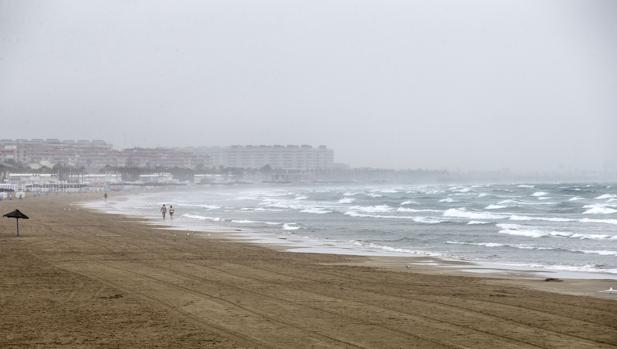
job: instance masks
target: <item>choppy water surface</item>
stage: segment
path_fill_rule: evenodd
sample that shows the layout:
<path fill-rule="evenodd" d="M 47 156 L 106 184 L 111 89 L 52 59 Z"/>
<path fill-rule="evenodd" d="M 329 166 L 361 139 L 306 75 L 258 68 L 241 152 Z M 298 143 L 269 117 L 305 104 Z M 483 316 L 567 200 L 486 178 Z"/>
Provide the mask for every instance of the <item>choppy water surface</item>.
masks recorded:
<path fill-rule="evenodd" d="M 134 195 L 127 200 L 110 201 L 101 205 L 107 210 L 142 215 L 157 219 L 160 203 L 173 204 L 176 209 L 174 224 L 185 228 L 206 230 L 215 227 L 238 229 L 249 236 L 262 241 L 287 243 L 299 247 L 310 247 L 309 251 L 391 255 L 427 255 L 485 262 L 494 262 L 515 268 L 525 267 L 549 270 L 580 271 L 617 275 L 617 186 L 604 184 L 515 184 L 507 185 L 351 186 L 235 188 L 209 188 L 197 187 L 193 190 Z"/>

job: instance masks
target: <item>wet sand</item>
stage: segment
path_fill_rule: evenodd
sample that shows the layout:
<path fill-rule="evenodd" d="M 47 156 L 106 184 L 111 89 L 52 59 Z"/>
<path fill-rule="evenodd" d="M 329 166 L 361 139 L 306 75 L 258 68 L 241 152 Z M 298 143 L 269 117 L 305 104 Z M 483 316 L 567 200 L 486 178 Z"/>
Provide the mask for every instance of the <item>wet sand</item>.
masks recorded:
<path fill-rule="evenodd" d="M 33 218 L 22 223 L 22 237 L 15 238 L 15 221 L 3 218 L 0 223 L 0 347 L 83 348 L 376 348 L 617 348 L 617 300 L 568 295 L 537 290 L 543 281 L 527 281 L 453 275 L 423 264 L 387 262 L 363 257 L 293 253 L 221 238 L 216 234 L 197 234 L 153 227 L 133 218 L 103 214 L 80 208 L 75 201 L 91 198 L 87 195 L 53 196 L 0 202 L 1 214 L 18 207 Z M 546 282 L 546 288 L 566 289 L 561 282 Z"/>

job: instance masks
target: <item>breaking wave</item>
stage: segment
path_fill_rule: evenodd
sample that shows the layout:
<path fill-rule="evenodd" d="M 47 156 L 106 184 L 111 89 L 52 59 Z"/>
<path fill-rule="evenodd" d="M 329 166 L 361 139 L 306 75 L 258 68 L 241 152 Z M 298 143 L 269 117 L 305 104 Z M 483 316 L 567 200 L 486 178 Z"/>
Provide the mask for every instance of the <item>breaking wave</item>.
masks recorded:
<path fill-rule="evenodd" d="M 446 241 L 447 244 L 463 245 L 474 246 L 479 246 L 493 248 L 497 248 L 501 247 L 519 249 L 527 250 L 550 251 L 558 251 L 575 253 L 592 254 L 600 255 L 605 256 L 617 256 L 617 251 L 607 250 L 587 250 L 567 249 L 552 247 L 547 247 L 535 246 L 524 244 L 508 244 L 492 242 L 472 242 L 450 241 Z"/>
<path fill-rule="evenodd" d="M 406 254 L 426 256 L 438 257 L 443 255 L 439 253 L 424 251 L 414 250 L 403 248 L 399 248 L 382 245 L 370 242 L 352 241 L 354 245 L 364 248 L 382 250 L 388 252 L 401 253 Z"/>
<path fill-rule="evenodd" d="M 324 214 L 331 213 L 333 212 L 322 208 L 314 207 L 310 207 L 312 208 L 307 208 L 300 211 L 300 212 L 304 213 L 319 214 Z"/>
<path fill-rule="evenodd" d="M 505 205 L 491 204 L 487 206 L 486 205 L 485 209 L 490 210 L 495 210 L 507 208 L 510 206 Z"/>
<path fill-rule="evenodd" d="M 375 206 L 353 206 L 349 208 L 351 210 L 360 212 L 375 213 L 382 213 L 389 212 L 393 211 L 393 208 L 387 205 L 377 205 Z"/>
<path fill-rule="evenodd" d="M 446 210 L 443 214 L 443 216 L 449 217 L 464 218 L 476 220 L 493 220 L 500 219 L 504 218 L 504 216 L 486 212 L 472 212 L 468 211 L 464 208 L 454 208 Z"/>
<path fill-rule="evenodd" d="M 202 220 L 206 220 L 210 221 L 219 222 L 223 221 L 223 219 L 219 217 L 214 217 L 204 216 L 192 214 L 184 214 L 181 216 L 188 218 Z"/>
<path fill-rule="evenodd" d="M 355 200 L 354 198 L 346 197 L 347 198 L 343 198 L 339 200 L 338 199 L 338 203 L 345 204 L 353 203 Z"/>
<path fill-rule="evenodd" d="M 498 233 L 504 234 L 536 238 L 545 237 L 555 237 L 579 239 L 588 240 L 586 239 L 595 240 L 617 240 L 617 236 L 602 234 L 587 234 L 550 230 L 543 230 L 539 228 L 519 225 L 515 224 L 497 224 L 497 227 L 501 229 Z"/>
<path fill-rule="evenodd" d="M 540 191 L 538 191 L 531 194 L 531 196 L 536 197 L 542 197 L 548 195 L 548 193 L 546 192 Z"/>
<path fill-rule="evenodd" d="M 442 210 L 428 209 L 416 209 L 401 207 L 397 208 L 398 213 L 399 212 L 409 212 L 413 213 L 422 212 L 428 212 L 439 213 L 443 212 Z"/>
<path fill-rule="evenodd" d="M 293 231 L 301 229 L 301 227 L 297 225 L 295 224 L 297 223 L 284 223 L 282 229 L 288 231 Z"/>
<path fill-rule="evenodd" d="M 586 205 L 582 207 L 588 209 L 582 213 L 585 214 L 610 214 L 617 213 L 617 209 L 612 208 L 608 207 L 605 205 Z"/>
<path fill-rule="evenodd" d="M 491 224 L 491 222 L 481 221 L 472 220 L 468 222 L 467 225 L 478 225 Z"/>
<path fill-rule="evenodd" d="M 389 219 L 394 219 L 411 220 L 418 223 L 433 224 L 444 223 L 445 221 L 435 218 L 431 217 L 417 216 L 410 216 L 388 215 L 380 215 L 360 213 L 356 211 L 348 211 L 343 214 L 352 217 L 370 218 Z"/>

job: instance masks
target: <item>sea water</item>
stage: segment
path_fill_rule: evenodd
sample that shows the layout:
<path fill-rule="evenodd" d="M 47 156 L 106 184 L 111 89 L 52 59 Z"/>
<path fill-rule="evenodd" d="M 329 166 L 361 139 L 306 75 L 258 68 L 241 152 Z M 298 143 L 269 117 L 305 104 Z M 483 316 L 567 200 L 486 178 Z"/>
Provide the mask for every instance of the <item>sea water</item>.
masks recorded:
<path fill-rule="evenodd" d="M 173 205 L 177 211 L 172 224 L 179 228 L 200 231 L 220 231 L 231 232 L 250 241 L 282 244 L 296 252 L 321 252 L 368 255 L 430 256 L 469 261 L 519 269 L 597 273 L 598 277 L 617 278 L 617 186 L 608 184 L 489 184 L 483 185 L 378 185 L 227 187 L 211 187 L 197 186 L 184 190 L 143 193 L 104 202 L 93 203 L 89 206 L 112 212 L 138 215 L 163 222 L 158 210 L 162 204 Z"/>

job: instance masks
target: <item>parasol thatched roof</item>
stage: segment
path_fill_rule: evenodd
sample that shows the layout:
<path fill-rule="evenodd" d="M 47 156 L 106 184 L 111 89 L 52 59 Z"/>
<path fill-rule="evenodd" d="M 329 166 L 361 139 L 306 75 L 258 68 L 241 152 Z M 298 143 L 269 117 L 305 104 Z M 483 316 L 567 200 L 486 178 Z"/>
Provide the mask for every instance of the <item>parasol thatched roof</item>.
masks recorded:
<path fill-rule="evenodd" d="M 13 211 L 3 215 L 3 217 L 21 219 L 28 219 L 30 218 L 19 210 L 17 209 Z"/>

